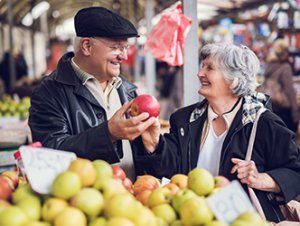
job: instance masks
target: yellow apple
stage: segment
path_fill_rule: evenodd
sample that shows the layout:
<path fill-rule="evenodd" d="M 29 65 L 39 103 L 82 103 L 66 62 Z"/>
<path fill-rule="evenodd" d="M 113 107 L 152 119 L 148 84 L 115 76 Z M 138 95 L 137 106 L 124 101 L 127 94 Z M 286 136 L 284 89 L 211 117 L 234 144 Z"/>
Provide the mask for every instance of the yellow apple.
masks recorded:
<path fill-rule="evenodd" d="M 0 213 L 5 209 L 11 205 L 8 201 L 1 199 L 0 200 Z"/>
<path fill-rule="evenodd" d="M 27 216 L 19 207 L 15 206 L 10 206 L 8 207 L 0 213 L 0 225 L 3 226 L 21 226 L 28 222 L 29 220 Z"/>
<path fill-rule="evenodd" d="M 179 213 L 180 208 L 183 203 L 191 198 L 198 196 L 191 190 L 189 189 L 183 189 L 181 190 L 173 197 L 172 201 L 172 205 L 175 210 Z"/>
<path fill-rule="evenodd" d="M 12 201 L 15 205 L 16 204 L 23 199 L 29 196 L 36 196 L 35 192 L 32 189 L 29 184 L 25 184 L 23 185 L 18 187 L 12 195 Z"/>
<path fill-rule="evenodd" d="M 55 217 L 53 226 L 86 226 L 87 224 L 87 220 L 83 212 L 80 210 L 74 207 L 68 206 L 60 213 Z"/>
<path fill-rule="evenodd" d="M 115 218 L 110 218 L 107 222 L 106 226 L 135 226 L 133 222 L 126 218 L 120 217 L 113 217 Z"/>
<path fill-rule="evenodd" d="M 169 226 L 169 224 L 163 219 L 159 217 L 156 217 L 156 219 L 157 223 L 156 221 L 157 226 Z"/>
<path fill-rule="evenodd" d="M 113 178 L 107 177 L 104 178 L 97 178 L 96 183 L 95 181 L 94 188 L 95 188 L 101 192 L 105 200 L 109 199 L 109 198 L 115 194 L 122 193 L 129 193 L 123 185 L 121 181 Z"/>
<path fill-rule="evenodd" d="M 41 210 L 42 208 L 40 200 L 38 197 L 31 196 L 27 196 L 29 197 L 26 197 L 17 203 L 17 206 L 20 207 L 30 220 L 36 221 L 40 219 L 41 217 Z"/>
<path fill-rule="evenodd" d="M 42 219 L 48 222 L 53 222 L 55 217 L 67 207 L 68 205 L 67 201 L 63 199 L 52 197 L 46 200 L 42 207 Z"/>
<path fill-rule="evenodd" d="M 217 220 L 214 220 L 212 221 L 207 224 L 204 225 L 206 226 L 230 226 L 228 224 L 221 222 Z"/>
<path fill-rule="evenodd" d="M 214 216 L 212 212 L 207 203 L 206 199 L 203 197 L 195 197 L 190 199 L 183 203 L 180 209 L 179 213 L 181 221 L 183 224 L 185 226 L 203 225 L 207 224 L 211 221 L 213 220 Z"/>
<path fill-rule="evenodd" d="M 28 222 L 24 225 L 21 226 L 50 226 L 52 225 L 48 222 L 36 221 L 30 221 Z"/>
<path fill-rule="evenodd" d="M 92 220 L 91 221 L 89 224 L 89 226 L 107 226 L 107 220 L 103 217 L 98 217 Z"/>
<path fill-rule="evenodd" d="M 87 215 L 89 219 L 93 219 L 97 217 L 101 212 L 103 208 L 104 204 L 104 199 L 102 195 L 97 189 L 93 188 L 84 188 L 71 199 L 70 204 L 75 207 L 76 207 L 82 211 Z"/>
<path fill-rule="evenodd" d="M 188 176 L 184 174 L 176 174 L 172 176 L 170 180 L 170 183 L 175 184 L 181 189 L 187 188 L 188 186 Z"/>
<path fill-rule="evenodd" d="M 166 204 L 160 204 L 162 205 L 158 205 L 152 208 L 152 212 L 158 217 L 162 218 L 163 219 L 169 224 L 170 224 L 175 221 L 177 217 L 176 214 L 175 210 L 170 206 L 172 205 Z"/>
<path fill-rule="evenodd" d="M 9 178 L 8 179 L 12 182 L 14 189 L 18 187 L 19 181 L 19 177 L 17 172 L 13 171 L 5 171 L 0 175 L 3 177 Z"/>
<path fill-rule="evenodd" d="M 132 219 L 131 219 L 134 223 L 137 226 L 157 226 L 157 218 L 151 210 L 146 207 L 142 206 L 141 207 L 137 209 Z"/>
<path fill-rule="evenodd" d="M 148 199 L 148 205 L 151 209 L 152 208 L 158 205 L 162 204 L 166 204 L 171 203 L 172 198 L 173 196 L 170 190 L 166 188 L 160 187 L 156 189 L 150 194 L 150 195 Z"/>
<path fill-rule="evenodd" d="M 70 165 L 68 169 L 69 170 L 74 172 L 78 174 L 81 180 L 81 183 L 82 187 L 87 187 L 91 186 L 95 183 L 96 179 L 96 169 L 95 169 L 93 164 L 91 160 L 80 158 L 76 158 L 78 159 L 73 160 Z"/>
<path fill-rule="evenodd" d="M 202 168 L 195 168 L 188 173 L 188 188 L 194 191 L 197 195 L 202 196 L 204 196 L 210 194 L 214 188 L 215 185 L 214 178 L 210 172 Z"/>
<path fill-rule="evenodd" d="M 64 199 L 69 199 L 76 195 L 81 189 L 81 180 L 78 174 L 72 171 L 67 170 L 59 174 L 58 175 L 55 179 L 51 187 L 51 194 L 56 197 Z"/>
<path fill-rule="evenodd" d="M 138 208 L 137 202 L 135 198 L 130 194 L 129 193 L 125 194 L 126 193 L 122 194 L 116 194 L 108 199 L 105 203 L 104 210 L 104 215 L 108 217 L 108 218 L 117 217 L 126 217 L 130 219 L 135 215 Z"/>
<path fill-rule="evenodd" d="M 101 178 L 104 177 L 113 177 L 113 171 L 111 165 L 107 162 L 103 160 L 99 159 L 98 160 L 94 160 L 92 163 L 96 171 L 96 176 Z"/>
<path fill-rule="evenodd" d="M 214 177 L 215 184 L 215 188 L 222 188 L 229 184 L 230 182 L 226 177 L 219 175 Z"/>
<path fill-rule="evenodd" d="M 233 226 L 246 225 L 244 226 L 252 225 L 263 226 L 265 222 L 257 212 L 245 212 L 241 214 L 232 222 L 232 224 Z"/>
<path fill-rule="evenodd" d="M 169 225 L 171 226 L 183 226 L 182 222 L 180 220 L 176 220 Z"/>

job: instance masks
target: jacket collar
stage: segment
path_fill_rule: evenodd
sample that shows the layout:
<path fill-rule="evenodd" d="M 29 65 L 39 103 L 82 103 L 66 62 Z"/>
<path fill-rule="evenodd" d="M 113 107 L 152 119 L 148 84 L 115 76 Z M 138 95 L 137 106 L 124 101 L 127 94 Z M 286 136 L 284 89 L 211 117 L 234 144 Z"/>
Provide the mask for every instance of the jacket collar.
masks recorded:
<path fill-rule="evenodd" d="M 256 116 L 258 111 L 260 108 L 265 106 L 270 109 L 269 104 L 269 96 L 266 95 L 262 93 L 255 92 L 253 95 L 248 95 L 243 97 L 242 112 L 242 124 L 245 125 L 250 122 L 254 122 Z M 195 108 L 190 117 L 190 122 L 192 122 L 196 120 L 201 116 L 202 116 L 208 107 L 208 103 L 206 99 L 200 103 L 197 108 Z"/>

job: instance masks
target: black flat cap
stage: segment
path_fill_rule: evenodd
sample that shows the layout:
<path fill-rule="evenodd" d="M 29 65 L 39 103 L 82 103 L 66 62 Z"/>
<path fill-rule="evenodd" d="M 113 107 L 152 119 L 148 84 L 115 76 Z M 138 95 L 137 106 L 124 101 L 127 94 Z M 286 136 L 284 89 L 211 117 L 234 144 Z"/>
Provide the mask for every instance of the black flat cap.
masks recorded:
<path fill-rule="evenodd" d="M 75 16 L 74 20 L 76 35 L 79 37 L 103 37 L 118 38 L 122 38 L 139 37 L 136 29 L 132 23 L 128 20 L 109 10 L 105 8 L 101 7 L 90 7 L 79 10 Z"/>

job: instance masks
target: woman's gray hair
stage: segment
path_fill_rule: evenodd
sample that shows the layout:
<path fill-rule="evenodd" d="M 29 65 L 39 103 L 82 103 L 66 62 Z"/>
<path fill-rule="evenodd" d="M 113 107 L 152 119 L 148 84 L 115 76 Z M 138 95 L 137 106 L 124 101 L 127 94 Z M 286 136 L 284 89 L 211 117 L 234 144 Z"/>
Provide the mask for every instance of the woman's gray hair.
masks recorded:
<path fill-rule="evenodd" d="M 201 50 L 200 55 L 201 61 L 202 61 L 209 57 L 215 62 L 224 75 L 224 79 L 230 83 L 233 95 L 237 96 L 241 96 L 250 95 L 254 93 L 258 85 L 259 85 L 256 80 L 256 76 L 259 71 L 260 65 L 259 59 L 252 50 L 245 46 L 241 45 L 218 43 L 212 43 L 210 44 L 206 44 Z"/>

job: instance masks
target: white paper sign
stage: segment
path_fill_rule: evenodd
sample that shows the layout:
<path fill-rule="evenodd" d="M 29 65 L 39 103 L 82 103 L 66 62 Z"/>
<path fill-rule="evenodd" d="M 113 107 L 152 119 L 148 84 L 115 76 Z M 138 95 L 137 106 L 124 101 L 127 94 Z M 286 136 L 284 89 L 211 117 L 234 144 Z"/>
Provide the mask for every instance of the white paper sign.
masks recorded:
<path fill-rule="evenodd" d="M 215 194 L 207 198 L 208 203 L 213 212 L 218 220 L 225 223 L 230 224 L 238 217 L 241 213 L 249 211 L 255 211 L 255 210 L 249 198 L 244 190 L 240 184 L 236 179 L 228 185 L 223 188 Z"/>
<path fill-rule="evenodd" d="M 25 171 L 29 182 L 33 190 L 41 194 L 49 194 L 51 186 L 54 180 L 58 174 L 68 169 L 70 164 L 76 157 L 75 153 L 58 150 L 46 148 L 40 148 L 25 146 L 21 146 L 19 150 L 20 150 L 21 156 L 24 166 Z"/>

